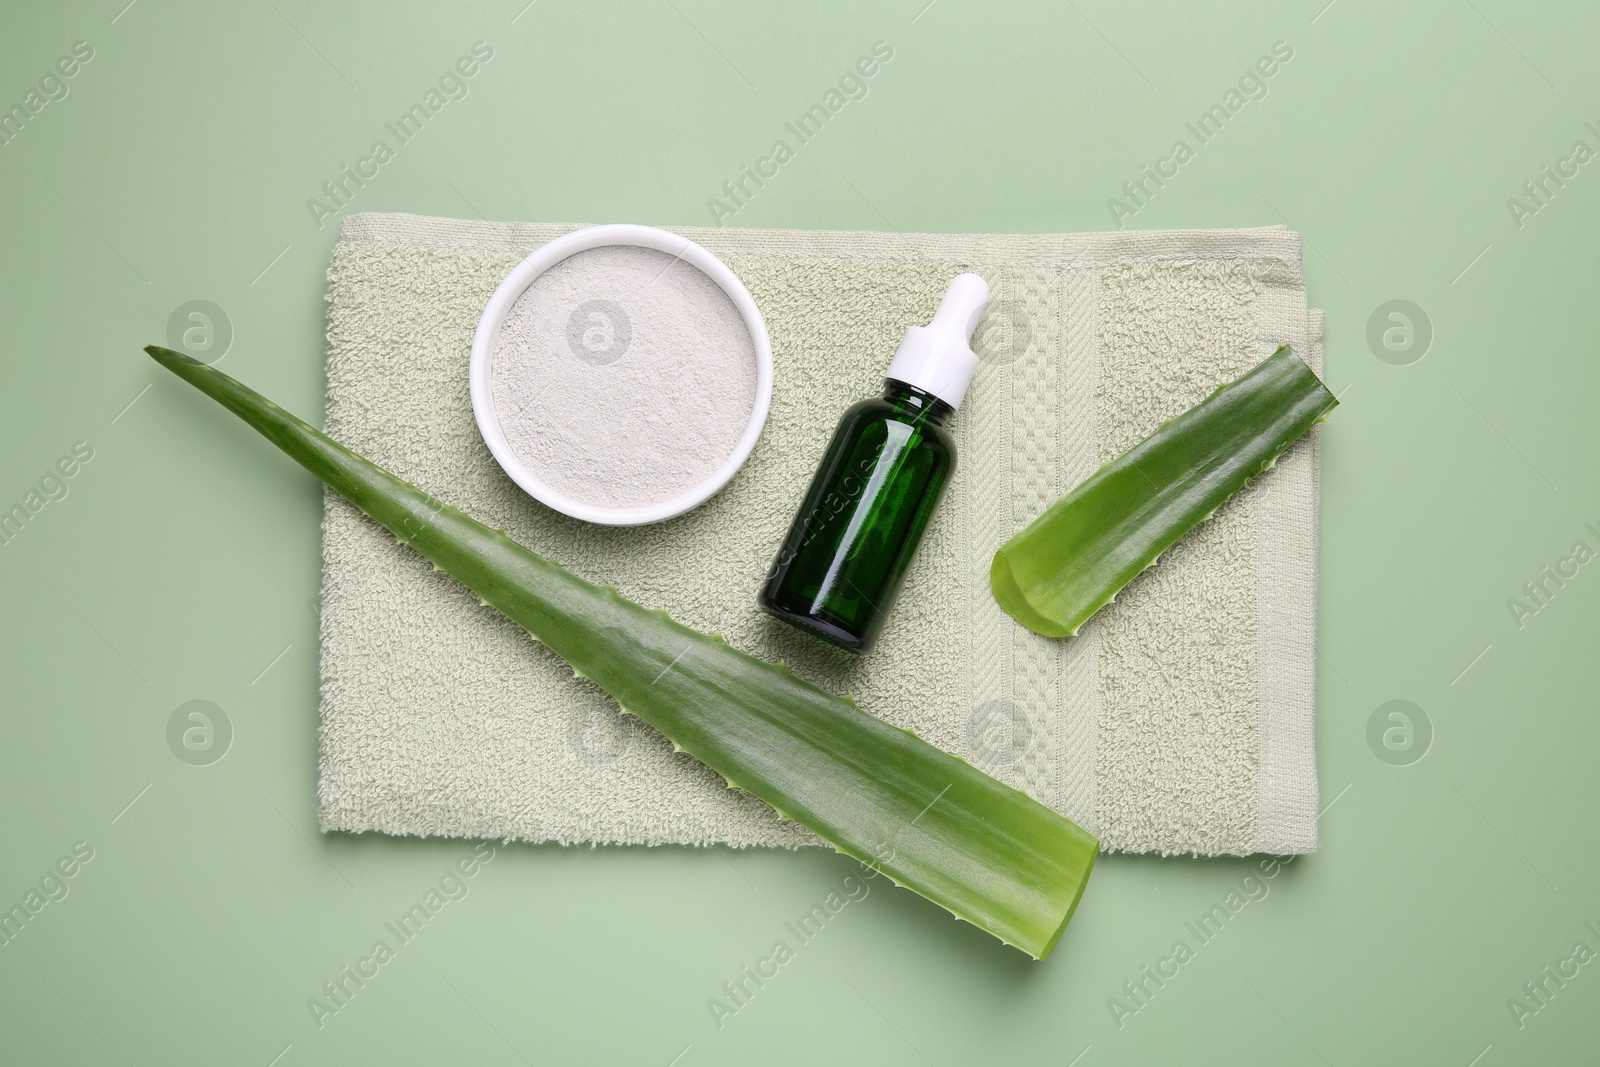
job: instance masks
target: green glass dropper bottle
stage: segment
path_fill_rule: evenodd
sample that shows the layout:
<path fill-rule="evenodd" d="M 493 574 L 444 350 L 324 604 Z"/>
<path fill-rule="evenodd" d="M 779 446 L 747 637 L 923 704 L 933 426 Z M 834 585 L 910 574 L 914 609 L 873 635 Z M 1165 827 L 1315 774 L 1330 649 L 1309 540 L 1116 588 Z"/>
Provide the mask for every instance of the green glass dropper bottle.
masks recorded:
<path fill-rule="evenodd" d="M 976 274 L 962 273 L 952 281 L 929 325 L 910 328 L 887 372 L 883 398 L 863 401 L 846 410 L 803 500 L 759 599 L 763 610 L 836 645 L 858 653 L 869 650 L 881 629 L 956 462 L 955 441 L 943 425 L 961 402 L 977 363 L 969 341 L 990 294 L 986 282 Z"/>

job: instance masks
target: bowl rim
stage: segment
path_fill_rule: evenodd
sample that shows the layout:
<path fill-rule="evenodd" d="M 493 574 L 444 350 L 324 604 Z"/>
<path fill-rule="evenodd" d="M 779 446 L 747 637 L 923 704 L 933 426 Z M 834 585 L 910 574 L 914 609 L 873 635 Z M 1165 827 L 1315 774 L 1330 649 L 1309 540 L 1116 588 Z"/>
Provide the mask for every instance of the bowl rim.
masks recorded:
<path fill-rule="evenodd" d="M 763 430 L 770 408 L 773 379 L 773 363 L 769 336 L 763 316 L 745 285 L 719 258 L 694 241 L 665 229 L 637 224 L 607 224 L 584 227 L 547 242 L 519 262 L 498 285 L 486 304 L 473 337 L 469 365 L 469 388 L 475 420 L 482 437 L 499 466 L 520 488 L 545 505 L 568 516 L 601 525 L 630 526 L 661 522 L 692 510 L 723 488 L 750 456 Z M 632 245 L 668 253 L 702 271 L 725 291 L 738 310 L 753 342 L 757 375 L 755 400 L 744 432 L 722 464 L 701 483 L 668 500 L 640 507 L 610 508 L 577 501 L 546 484 L 512 450 L 501 427 L 492 396 L 492 351 L 515 300 L 547 269 L 579 252 L 615 245 Z"/>

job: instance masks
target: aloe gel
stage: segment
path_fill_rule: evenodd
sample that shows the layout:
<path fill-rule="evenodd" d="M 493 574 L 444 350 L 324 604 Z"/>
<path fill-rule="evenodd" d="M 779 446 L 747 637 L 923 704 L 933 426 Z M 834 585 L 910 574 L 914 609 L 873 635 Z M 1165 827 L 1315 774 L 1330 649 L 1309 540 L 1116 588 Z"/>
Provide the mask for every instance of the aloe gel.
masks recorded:
<path fill-rule="evenodd" d="M 842 648 L 861 653 L 873 647 L 956 464 L 955 442 L 944 424 L 960 404 L 977 362 L 969 341 L 988 298 L 988 287 L 981 277 L 967 272 L 954 278 L 930 324 L 910 328 L 887 372 L 883 397 L 860 402 L 845 412 L 791 525 L 759 600 L 764 611 Z"/>

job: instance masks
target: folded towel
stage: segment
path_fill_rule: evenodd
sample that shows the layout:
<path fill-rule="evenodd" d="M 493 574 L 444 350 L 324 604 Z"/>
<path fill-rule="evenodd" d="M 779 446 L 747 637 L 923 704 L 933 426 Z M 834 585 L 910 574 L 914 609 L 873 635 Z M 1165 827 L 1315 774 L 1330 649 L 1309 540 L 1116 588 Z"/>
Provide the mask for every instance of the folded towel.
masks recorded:
<path fill-rule="evenodd" d="M 1166 554 L 1069 640 L 1044 639 L 1019 627 L 994 604 L 986 579 L 993 551 L 1058 497 L 1159 425 L 1288 342 L 1319 371 L 1322 313 L 1306 308 L 1299 235 L 1284 229 L 1058 235 L 922 235 L 687 228 L 678 231 L 723 258 L 748 286 L 769 323 L 776 373 L 770 419 L 753 456 L 724 491 L 683 518 L 644 528 L 600 528 L 560 516 L 526 497 L 498 468 L 477 433 L 468 393 L 469 342 L 488 295 L 523 255 L 574 226 L 493 223 L 373 214 L 346 217 L 330 268 L 327 431 L 383 466 L 581 574 L 765 659 L 787 661 L 795 672 L 995 774 L 1094 831 L 1108 850 L 1206 854 L 1301 853 L 1316 849 L 1313 685 L 1317 500 L 1317 432 Z M 519 629 L 329 492 L 324 527 L 320 813 L 324 829 L 577 843 L 806 845 L 817 839 L 672 748 Z M 755 595 L 839 414 L 853 401 L 875 395 L 906 326 L 927 322 L 951 276 L 968 269 L 984 275 L 994 295 L 975 342 L 983 361 L 953 428 L 959 467 L 875 652 L 857 660 L 757 612 Z"/>

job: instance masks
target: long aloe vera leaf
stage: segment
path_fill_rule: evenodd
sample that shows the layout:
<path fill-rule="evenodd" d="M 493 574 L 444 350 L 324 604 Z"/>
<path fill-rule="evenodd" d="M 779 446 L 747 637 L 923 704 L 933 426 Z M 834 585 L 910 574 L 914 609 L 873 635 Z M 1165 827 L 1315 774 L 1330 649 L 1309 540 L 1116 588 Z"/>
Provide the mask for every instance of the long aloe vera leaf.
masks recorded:
<path fill-rule="evenodd" d="M 803 680 L 623 597 L 612 588 L 595 586 L 355 454 L 229 376 L 177 352 L 152 345 L 144 350 L 161 364 L 227 408 L 332 488 L 564 658 L 579 676 L 592 679 L 634 714 L 723 777 L 730 787 L 749 791 L 846 854 L 1040 960 L 1053 949 L 1078 903 L 1099 848 L 1096 839 L 1067 819 L 959 759 Z"/>
<path fill-rule="evenodd" d="M 1051 637 L 1070 636 L 1133 578 L 1255 476 L 1273 466 L 1278 456 L 1338 403 L 1308 366 L 1285 345 L 1242 377 L 1215 390 L 1206 400 L 1162 425 L 1137 445 L 1101 468 L 998 549 L 991 566 L 991 587 L 1000 606 L 1029 630 Z"/>

